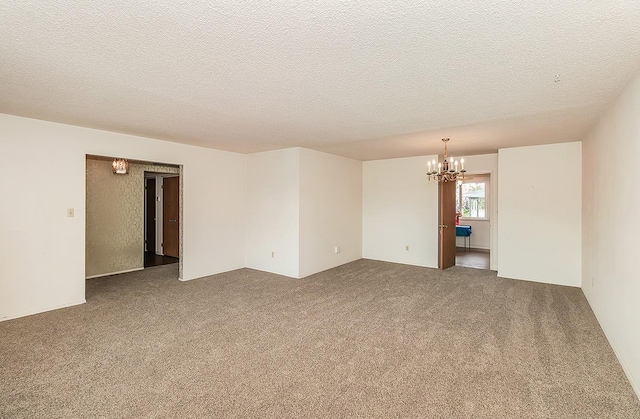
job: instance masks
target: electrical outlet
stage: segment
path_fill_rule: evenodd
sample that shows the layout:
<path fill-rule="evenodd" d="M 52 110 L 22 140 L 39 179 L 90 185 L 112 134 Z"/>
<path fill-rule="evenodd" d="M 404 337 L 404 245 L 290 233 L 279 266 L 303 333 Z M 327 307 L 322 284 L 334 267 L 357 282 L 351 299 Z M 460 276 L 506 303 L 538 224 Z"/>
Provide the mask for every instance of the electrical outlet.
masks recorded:
<path fill-rule="evenodd" d="M 273 250 L 271 253 L 271 257 L 274 258 L 275 258 L 275 253 Z"/>
<path fill-rule="evenodd" d="M 409 251 L 409 245 L 406 245 L 405 248 L 406 251 Z"/>
<path fill-rule="evenodd" d="M 337 245 L 334 249 L 334 252 L 337 253 L 335 254 L 340 253 L 340 247 L 338 246 Z"/>

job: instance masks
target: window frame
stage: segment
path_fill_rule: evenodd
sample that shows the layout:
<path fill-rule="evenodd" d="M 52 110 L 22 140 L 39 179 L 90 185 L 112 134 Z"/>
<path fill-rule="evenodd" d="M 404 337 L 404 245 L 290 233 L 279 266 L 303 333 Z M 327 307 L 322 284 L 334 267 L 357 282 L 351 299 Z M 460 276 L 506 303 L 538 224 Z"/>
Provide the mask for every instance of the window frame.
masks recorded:
<path fill-rule="evenodd" d="M 481 177 L 472 175 L 475 179 L 466 179 L 461 181 L 460 185 L 457 184 L 456 199 L 457 197 L 458 202 L 462 203 L 462 184 L 467 183 L 484 184 L 484 188 L 485 194 L 484 198 L 485 202 L 485 217 L 472 217 L 460 215 L 459 220 L 472 221 L 490 221 L 490 201 L 489 197 L 490 193 L 490 178 L 485 176 Z M 456 212 L 458 212 L 457 204 L 456 206 Z"/>

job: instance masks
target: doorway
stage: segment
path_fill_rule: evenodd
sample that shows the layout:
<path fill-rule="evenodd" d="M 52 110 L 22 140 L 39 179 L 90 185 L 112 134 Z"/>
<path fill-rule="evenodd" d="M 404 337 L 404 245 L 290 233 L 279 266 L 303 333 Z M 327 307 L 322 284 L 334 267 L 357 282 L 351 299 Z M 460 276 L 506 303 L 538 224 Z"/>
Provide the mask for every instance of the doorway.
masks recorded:
<path fill-rule="evenodd" d="M 180 251 L 180 178 L 178 174 L 172 173 L 145 172 L 144 205 L 144 268 L 175 263 L 179 263 Z"/>
<path fill-rule="evenodd" d="M 153 234 L 153 230 L 147 228 L 145 220 L 147 197 L 143 195 L 146 183 L 145 172 L 166 174 L 181 179 L 182 166 L 128 159 L 125 170 L 121 173 L 116 171 L 113 164 L 116 157 L 86 155 L 85 226 L 85 278 L 89 279 L 114 275 L 144 269 L 146 249 L 156 255 L 158 249 L 154 249 L 153 238 L 146 244 L 147 232 Z M 179 258 L 177 279 L 182 277 L 182 260 Z M 181 202 L 177 218 L 179 226 L 182 220 Z M 178 248 L 181 255 L 181 238 L 178 238 Z M 156 243 L 161 232 L 156 228 Z M 159 184 L 156 178 L 156 191 Z M 153 214 L 149 218 L 153 221 Z M 179 200 L 183 199 L 180 193 Z"/>
<path fill-rule="evenodd" d="M 465 179 L 456 181 L 455 190 L 456 240 L 456 256 L 455 265 L 480 269 L 490 269 L 491 253 L 491 215 L 490 211 L 491 179 L 491 173 L 475 173 L 466 175 Z"/>

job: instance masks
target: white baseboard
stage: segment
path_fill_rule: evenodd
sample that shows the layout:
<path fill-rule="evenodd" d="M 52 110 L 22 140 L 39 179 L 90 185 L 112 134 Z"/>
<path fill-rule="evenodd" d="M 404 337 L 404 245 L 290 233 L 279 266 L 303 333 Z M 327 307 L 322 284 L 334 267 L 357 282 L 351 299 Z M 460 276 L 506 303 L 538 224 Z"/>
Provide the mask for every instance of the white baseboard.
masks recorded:
<path fill-rule="evenodd" d="M 497 269 L 497 277 L 505 279 L 516 280 L 531 282 L 546 284 L 553 285 L 565 286 L 577 288 L 581 288 L 581 284 L 570 284 L 544 280 L 532 279 L 528 277 L 523 277 L 518 275 L 506 274 L 502 273 Z"/>
<path fill-rule="evenodd" d="M 85 277 L 85 279 L 90 279 L 114 275 L 131 272 L 142 270 L 145 268 L 143 267 L 139 267 L 141 268 L 137 268 L 126 270 L 120 271 L 95 275 Z"/>
<path fill-rule="evenodd" d="M 74 306 L 86 303 L 86 300 L 83 300 L 75 302 L 69 303 L 54 306 L 50 306 L 42 309 L 31 310 L 14 315 L 12 315 L 0 318 L 0 322 L 28 316 L 42 313 L 46 312 Z"/>
<path fill-rule="evenodd" d="M 456 246 L 456 249 L 462 249 L 479 250 L 483 251 L 490 252 L 490 249 L 488 248 L 481 247 L 477 247 L 471 246 L 473 247 L 469 247 L 471 248 L 460 245 L 462 246 Z"/>

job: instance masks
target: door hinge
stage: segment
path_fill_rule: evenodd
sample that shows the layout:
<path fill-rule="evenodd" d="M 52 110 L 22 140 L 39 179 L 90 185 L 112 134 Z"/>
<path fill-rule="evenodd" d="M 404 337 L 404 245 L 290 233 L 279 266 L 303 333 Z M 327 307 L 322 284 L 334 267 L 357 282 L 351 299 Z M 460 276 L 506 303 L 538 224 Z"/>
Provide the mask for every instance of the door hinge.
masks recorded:
<path fill-rule="evenodd" d="M 163 245 L 165 244 L 161 243 L 161 247 L 165 246 Z"/>

